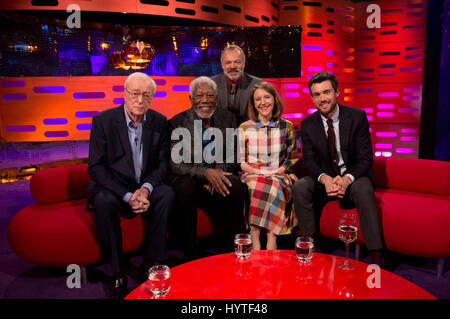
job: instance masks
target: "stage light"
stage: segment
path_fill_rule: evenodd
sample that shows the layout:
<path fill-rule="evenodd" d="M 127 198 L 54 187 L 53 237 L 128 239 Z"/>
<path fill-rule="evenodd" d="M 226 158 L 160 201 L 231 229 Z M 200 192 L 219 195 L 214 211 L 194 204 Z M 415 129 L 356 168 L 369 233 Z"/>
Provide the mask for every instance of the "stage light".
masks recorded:
<path fill-rule="evenodd" d="M 134 40 L 127 43 L 124 47 L 122 51 L 117 51 L 113 53 L 110 57 L 110 61 L 115 68 L 122 68 L 126 70 L 131 69 L 142 69 L 146 68 L 155 56 L 155 49 L 149 43 L 142 41 L 138 40 Z"/>

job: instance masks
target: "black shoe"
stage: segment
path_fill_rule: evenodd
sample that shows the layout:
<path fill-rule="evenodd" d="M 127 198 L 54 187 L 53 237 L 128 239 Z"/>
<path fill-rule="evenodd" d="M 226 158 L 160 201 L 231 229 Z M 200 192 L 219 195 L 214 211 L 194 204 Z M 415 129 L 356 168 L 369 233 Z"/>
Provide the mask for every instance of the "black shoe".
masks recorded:
<path fill-rule="evenodd" d="M 122 274 L 118 273 L 120 274 L 115 274 L 113 277 L 113 281 L 112 283 L 110 297 L 113 299 L 123 299 L 127 294 L 127 284 L 128 280 L 126 275 Z"/>
<path fill-rule="evenodd" d="M 371 264 L 375 264 L 379 266 L 380 268 L 384 268 L 384 263 L 381 250 L 377 250 L 373 251 L 370 251 L 370 260 Z"/>

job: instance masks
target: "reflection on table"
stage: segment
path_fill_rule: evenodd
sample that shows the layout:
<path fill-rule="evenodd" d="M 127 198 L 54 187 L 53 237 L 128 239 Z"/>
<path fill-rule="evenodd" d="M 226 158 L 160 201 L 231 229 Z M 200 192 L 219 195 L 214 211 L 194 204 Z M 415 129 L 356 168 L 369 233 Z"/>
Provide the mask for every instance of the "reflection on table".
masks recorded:
<path fill-rule="evenodd" d="M 330 299 L 353 298 L 363 299 L 370 298 L 402 298 L 427 299 L 435 297 L 423 289 L 403 278 L 390 272 L 381 269 L 375 270 L 365 263 L 354 260 L 355 270 L 347 271 L 338 268 L 337 263 L 345 259 L 338 256 L 319 253 L 315 253 L 310 263 L 298 263 L 294 250 L 278 250 L 272 251 L 262 250 L 252 252 L 248 259 L 240 260 L 232 253 L 217 255 L 199 259 L 172 268 L 171 288 L 165 299 L 306 299 L 325 298 Z M 153 297 L 144 283 L 131 292 L 126 299 L 147 299 Z"/>

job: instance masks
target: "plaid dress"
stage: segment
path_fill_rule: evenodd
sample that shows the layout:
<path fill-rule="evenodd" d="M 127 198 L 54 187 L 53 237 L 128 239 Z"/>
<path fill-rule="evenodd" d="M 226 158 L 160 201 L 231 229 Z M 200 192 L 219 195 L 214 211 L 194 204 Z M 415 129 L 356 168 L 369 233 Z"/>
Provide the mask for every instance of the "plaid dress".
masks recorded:
<path fill-rule="evenodd" d="M 297 225 L 297 221 L 293 207 L 291 190 L 293 184 L 298 178 L 288 170 L 298 160 L 298 154 L 293 125 L 290 121 L 281 118 L 265 126 L 250 120 L 241 124 L 239 128 L 239 151 L 240 163 L 244 162 L 260 170 L 262 174 L 251 174 L 244 172 L 241 176 L 241 181 L 247 184 L 250 192 L 250 202 L 249 223 L 272 231 L 277 235 L 290 233 L 293 227 Z M 282 166 L 286 168 L 285 174 L 264 175 L 275 171 Z"/>

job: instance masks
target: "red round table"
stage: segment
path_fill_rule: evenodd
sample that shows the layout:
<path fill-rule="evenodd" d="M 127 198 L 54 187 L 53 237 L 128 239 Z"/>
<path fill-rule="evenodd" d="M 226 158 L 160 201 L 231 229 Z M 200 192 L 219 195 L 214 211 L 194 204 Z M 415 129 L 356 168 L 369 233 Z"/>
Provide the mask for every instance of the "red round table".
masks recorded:
<path fill-rule="evenodd" d="M 373 298 L 385 299 L 398 298 L 430 299 L 435 297 L 423 289 L 403 278 L 385 270 L 378 268 L 378 273 L 372 269 L 368 268 L 368 264 L 354 260 L 350 260 L 355 266 L 355 270 L 345 271 L 337 267 L 337 263 L 345 258 L 332 255 L 316 253 L 310 263 L 302 264 L 298 262 L 294 250 L 278 250 L 272 251 L 262 250 L 252 252 L 250 257 L 246 260 L 238 260 L 234 253 L 230 253 L 206 257 L 173 267 L 171 271 L 171 288 L 165 298 L 170 299 L 307 299 L 324 298 L 329 299 L 356 298 L 360 299 Z M 131 292 L 125 299 L 146 299 L 153 297 L 144 283 Z"/>

